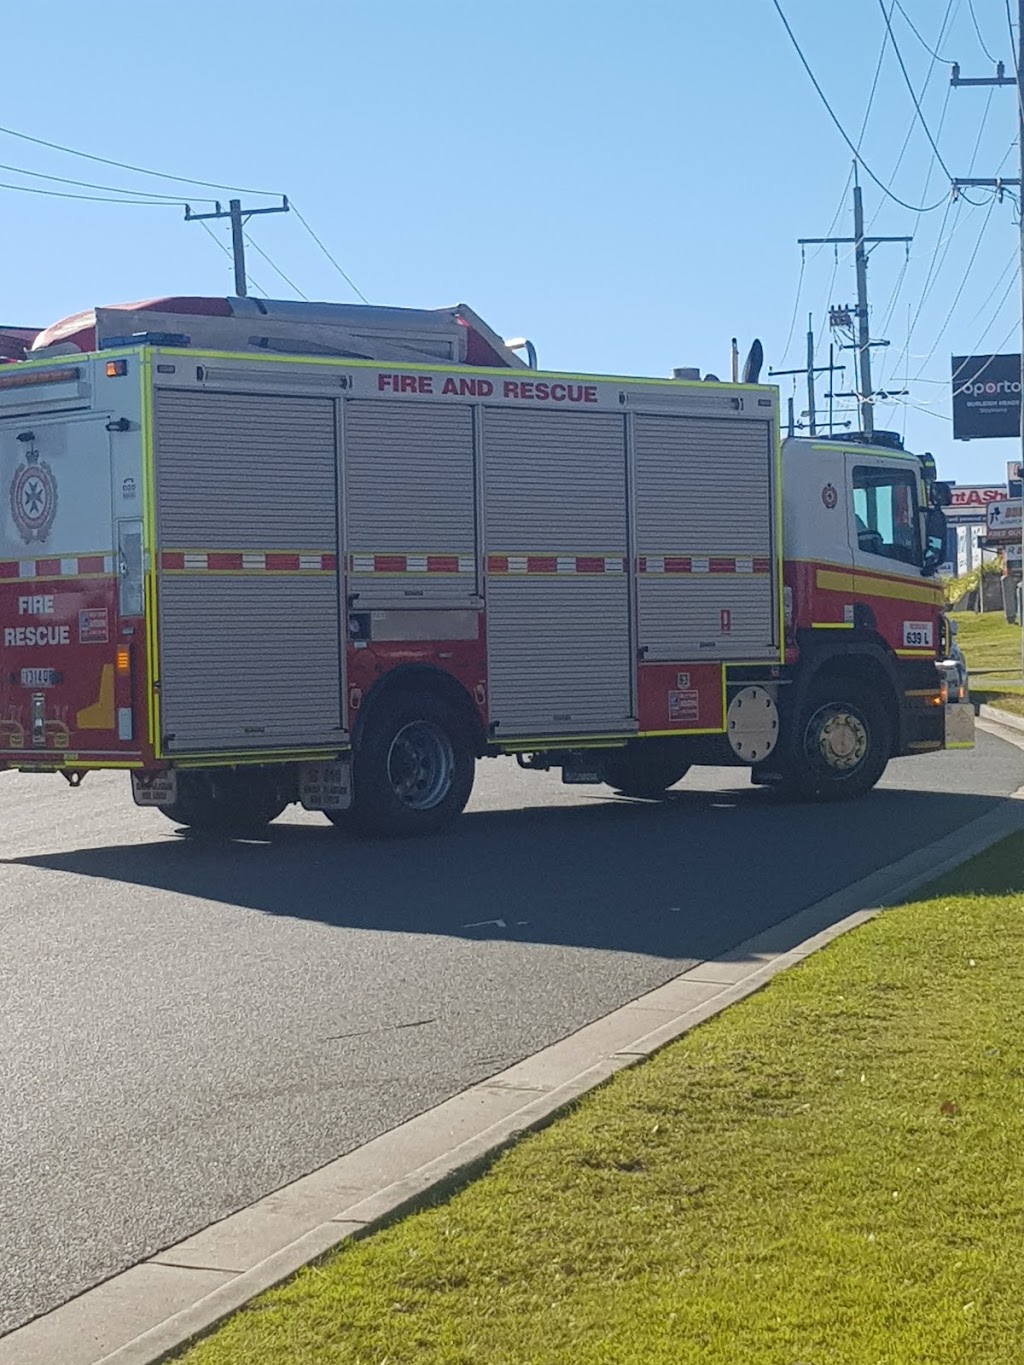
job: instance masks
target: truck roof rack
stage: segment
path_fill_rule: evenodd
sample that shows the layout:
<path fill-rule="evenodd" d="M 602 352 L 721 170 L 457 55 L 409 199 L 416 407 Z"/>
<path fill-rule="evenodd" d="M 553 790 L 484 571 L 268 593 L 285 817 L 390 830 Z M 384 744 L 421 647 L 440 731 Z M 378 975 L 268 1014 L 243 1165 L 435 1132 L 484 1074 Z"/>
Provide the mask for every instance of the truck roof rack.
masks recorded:
<path fill-rule="evenodd" d="M 830 434 L 816 438 L 825 441 L 831 441 L 849 444 L 857 444 L 882 447 L 902 451 L 904 447 L 902 439 L 899 433 L 890 431 L 876 431 L 870 434 L 860 431 L 836 435 Z"/>

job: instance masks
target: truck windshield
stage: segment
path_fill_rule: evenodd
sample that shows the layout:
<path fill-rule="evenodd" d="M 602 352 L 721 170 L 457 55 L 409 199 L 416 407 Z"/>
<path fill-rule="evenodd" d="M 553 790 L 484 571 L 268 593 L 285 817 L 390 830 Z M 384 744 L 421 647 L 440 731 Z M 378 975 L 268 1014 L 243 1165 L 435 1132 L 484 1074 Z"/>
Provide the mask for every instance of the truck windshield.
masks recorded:
<path fill-rule="evenodd" d="M 922 561 L 916 501 L 916 480 L 913 472 L 858 465 L 853 472 L 853 496 L 859 550 L 920 567 Z"/>

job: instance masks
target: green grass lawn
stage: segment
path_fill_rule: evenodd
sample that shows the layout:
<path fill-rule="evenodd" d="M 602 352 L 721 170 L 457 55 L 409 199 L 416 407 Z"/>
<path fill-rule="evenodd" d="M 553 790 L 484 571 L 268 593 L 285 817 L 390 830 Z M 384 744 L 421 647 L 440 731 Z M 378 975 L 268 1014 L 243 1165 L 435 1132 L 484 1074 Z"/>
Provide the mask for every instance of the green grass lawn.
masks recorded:
<path fill-rule="evenodd" d="M 979 614 L 964 612 L 951 614 L 958 623 L 958 639 L 970 672 L 969 688 L 971 698 L 1024 717 L 1024 683 L 1013 679 L 1020 679 L 1022 670 L 1020 626 L 1007 624 L 1002 612 Z"/>
<path fill-rule="evenodd" d="M 962 612 L 950 614 L 958 624 L 957 638 L 971 673 L 983 670 L 998 670 L 1021 677 L 1021 631 L 1019 625 L 1008 625 L 1002 612 L 983 613 Z"/>
<path fill-rule="evenodd" d="M 885 913 L 579 1103 L 570 1114 L 498 1158 L 487 1174 L 441 1202 L 345 1248 L 260 1298 L 183 1357 L 191 1365 L 735 1365 L 1010 1365 L 1024 1356 L 1024 835 L 1006 841 L 932 889 L 931 898 Z"/>

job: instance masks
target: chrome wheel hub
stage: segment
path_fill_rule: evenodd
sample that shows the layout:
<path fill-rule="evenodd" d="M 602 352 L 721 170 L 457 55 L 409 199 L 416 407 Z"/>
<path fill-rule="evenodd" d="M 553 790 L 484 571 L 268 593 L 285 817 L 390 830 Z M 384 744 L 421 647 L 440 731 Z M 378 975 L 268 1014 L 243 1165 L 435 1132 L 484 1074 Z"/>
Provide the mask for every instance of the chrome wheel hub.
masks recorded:
<path fill-rule="evenodd" d="M 806 734 L 809 753 L 833 772 L 846 773 L 857 767 L 866 756 L 869 746 L 869 736 L 865 723 L 858 713 L 841 705 L 829 705 L 819 709 L 811 719 Z"/>
<path fill-rule="evenodd" d="M 446 797 L 451 787 L 455 768 L 455 755 L 451 741 L 444 731 L 427 721 L 417 720 L 403 726 L 394 737 L 389 748 L 387 762 L 388 779 L 395 796 L 409 809 L 420 811 L 432 809 Z"/>

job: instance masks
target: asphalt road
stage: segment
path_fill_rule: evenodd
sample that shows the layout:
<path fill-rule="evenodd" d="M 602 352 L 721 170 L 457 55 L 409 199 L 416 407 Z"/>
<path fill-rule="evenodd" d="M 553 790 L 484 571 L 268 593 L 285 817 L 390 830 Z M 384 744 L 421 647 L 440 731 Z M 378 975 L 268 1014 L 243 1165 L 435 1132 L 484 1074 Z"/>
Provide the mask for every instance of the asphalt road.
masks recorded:
<path fill-rule="evenodd" d="M 976 751 L 894 762 L 878 792 L 852 805 L 787 807 L 749 785 L 742 769 L 691 773 L 665 806 L 621 801 L 596 788 L 564 788 L 554 776 L 521 773 L 508 759 L 482 765 L 470 812 L 446 835 L 413 843 L 358 842 L 301 811 L 282 817 L 264 840 L 217 845 L 185 839 L 157 812 L 135 810 L 123 776 L 97 774 L 73 792 L 57 776 L 0 776 L 0 1334 L 531 1053 L 803 907 L 977 818 L 1024 781 L 1021 750 L 981 733 Z"/>

